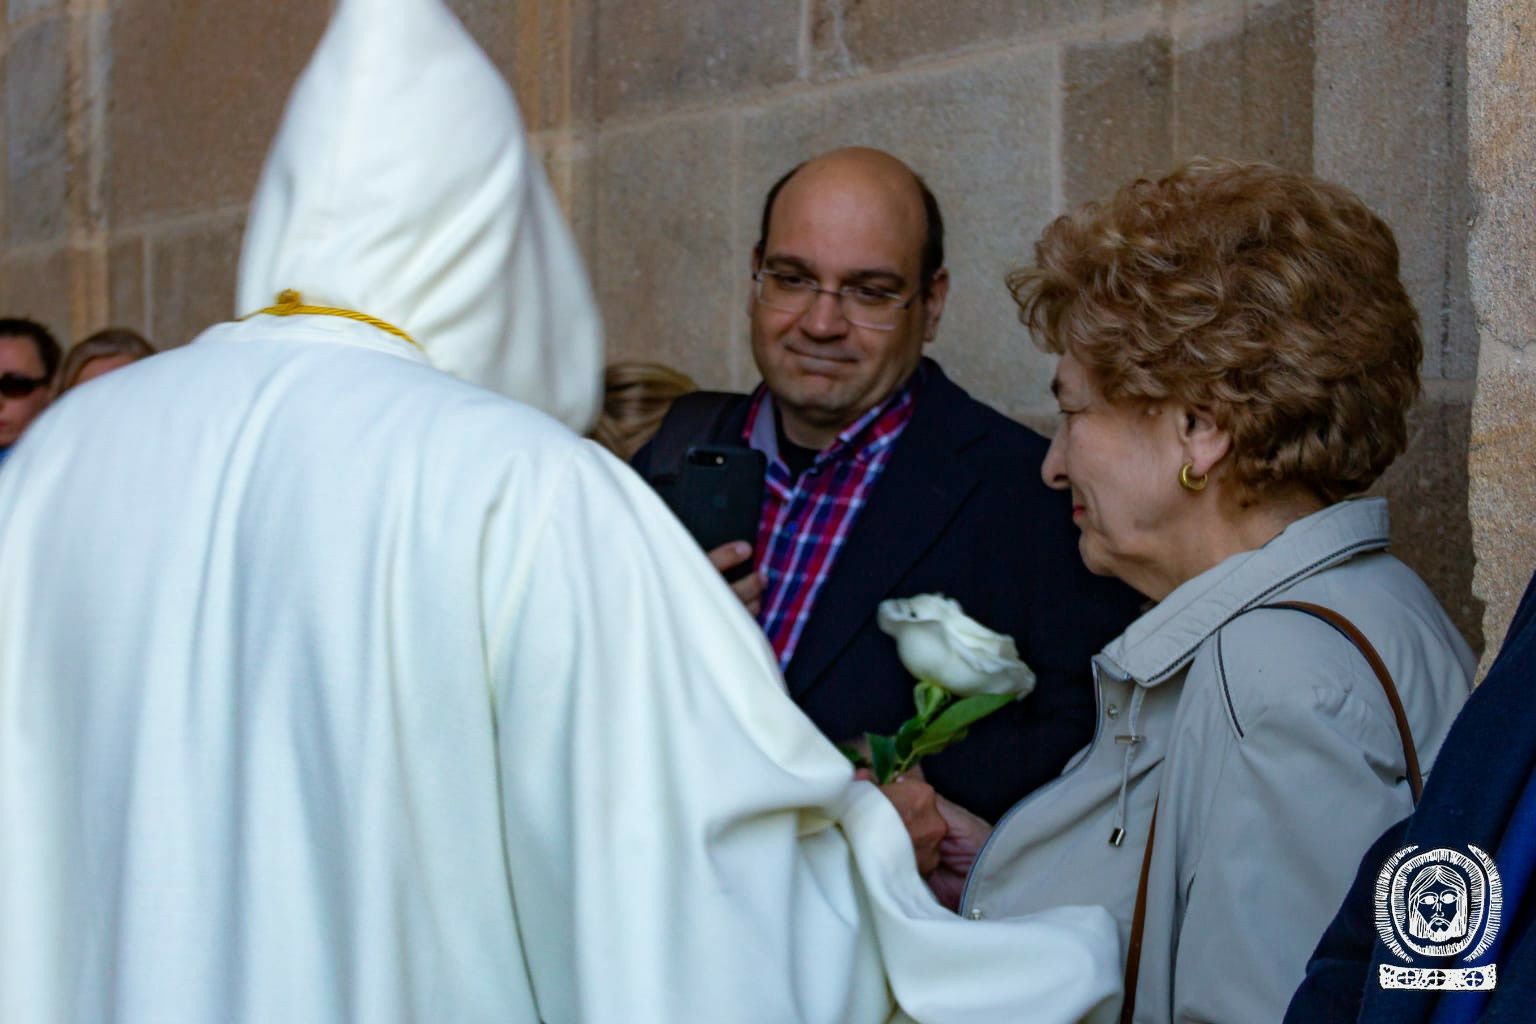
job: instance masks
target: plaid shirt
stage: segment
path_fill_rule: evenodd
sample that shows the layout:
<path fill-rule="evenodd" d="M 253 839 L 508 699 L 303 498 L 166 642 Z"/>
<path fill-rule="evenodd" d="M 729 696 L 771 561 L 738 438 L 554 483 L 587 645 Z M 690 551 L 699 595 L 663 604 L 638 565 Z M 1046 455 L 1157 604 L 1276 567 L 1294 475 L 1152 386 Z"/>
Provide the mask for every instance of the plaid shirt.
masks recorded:
<path fill-rule="evenodd" d="M 783 669 L 791 660 L 818 593 L 830 573 L 834 561 L 885 466 L 897 439 L 911 419 L 920 376 L 920 370 L 901 389 L 846 428 L 796 481 L 779 454 L 776 423 L 766 389 L 760 385 L 752 400 L 743 432 L 744 442 L 768 456 L 764 501 L 755 549 L 757 570 L 766 581 L 758 617 Z"/>

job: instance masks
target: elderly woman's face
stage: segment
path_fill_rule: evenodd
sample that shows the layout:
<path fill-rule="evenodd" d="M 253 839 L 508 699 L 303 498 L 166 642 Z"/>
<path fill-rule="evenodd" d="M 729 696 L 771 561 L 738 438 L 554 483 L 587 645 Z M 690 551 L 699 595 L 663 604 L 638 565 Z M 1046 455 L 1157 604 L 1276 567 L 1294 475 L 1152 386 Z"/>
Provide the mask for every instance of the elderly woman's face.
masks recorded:
<path fill-rule="evenodd" d="M 1185 496 L 1181 495 L 1177 476 L 1184 460 L 1173 407 L 1124 406 L 1106 401 L 1087 369 L 1070 353 L 1060 358 L 1053 387 L 1063 417 L 1041 470 L 1047 485 L 1072 492 L 1072 518 L 1081 530 L 1080 551 L 1087 567 L 1096 573 L 1116 576 L 1150 596 L 1160 598 L 1167 590 L 1164 580 L 1177 573 L 1175 535 Z"/>

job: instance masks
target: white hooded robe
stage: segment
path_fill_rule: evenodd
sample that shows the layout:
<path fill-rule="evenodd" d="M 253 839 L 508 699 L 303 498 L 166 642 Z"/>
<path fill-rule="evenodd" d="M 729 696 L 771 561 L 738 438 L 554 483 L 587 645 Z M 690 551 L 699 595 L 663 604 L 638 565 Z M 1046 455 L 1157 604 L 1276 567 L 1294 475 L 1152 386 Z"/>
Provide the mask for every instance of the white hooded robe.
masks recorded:
<path fill-rule="evenodd" d="M 786 698 L 765 639 L 690 539 L 638 477 L 535 405 L 579 427 L 593 411 L 601 350 L 584 276 L 501 79 L 436 0 L 345 0 L 294 96 L 258 192 L 241 267 L 241 307 L 248 313 L 292 287 L 309 303 L 368 312 L 416 340 L 333 315 L 253 316 L 75 390 L 37 423 L 0 472 L 0 1020 L 10 1024 L 133 1022 L 875 1022 L 901 1011 L 920 1021 L 1069 1021 L 1117 990 L 1113 922 L 1098 908 L 1065 908 L 1019 922 L 965 922 L 941 910 L 921 884 L 900 819 Z"/>

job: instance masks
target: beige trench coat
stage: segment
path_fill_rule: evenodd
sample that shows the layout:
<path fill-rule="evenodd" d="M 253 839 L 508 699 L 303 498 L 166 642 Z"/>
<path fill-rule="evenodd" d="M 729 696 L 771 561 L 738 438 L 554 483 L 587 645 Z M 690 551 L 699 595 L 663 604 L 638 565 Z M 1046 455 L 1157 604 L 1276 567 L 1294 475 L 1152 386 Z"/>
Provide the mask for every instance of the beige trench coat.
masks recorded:
<path fill-rule="evenodd" d="M 1381 832 L 1412 809 L 1400 740 L 1388 702 L 1362 655 L 1330 626 L 1295 611 L 1258 607 L 1287 599 L 1328 605 L 1351 619 L 1378 649 L 1397 683 L 1426 771 L 1469 690 L 1475 659 L 1422 581 L 1384 550 L 1389 535 L 1384 500 L 1345 501 L 1298 521 L 1264 547 L 1232 557 L 1180 587 L 1095 657 L 1098 720 L 1095 738 L 1058 778 L 1009 810 L 976 862 L 960 909 L 973 919 L 1016 915 L 1056 905 L 1096 902 L 1107 905 L 1120 924 L 1123 954 L 1154 802 L 1159 806 L 1135 1021 L 1150 1024 L 1173 1021 L 1278 1022 L 1316 941 L 1344 895 L 1362 853 Z M 1108 1005 L 1094 1019 L 1117 1020 L 1118 1007 Z"/>

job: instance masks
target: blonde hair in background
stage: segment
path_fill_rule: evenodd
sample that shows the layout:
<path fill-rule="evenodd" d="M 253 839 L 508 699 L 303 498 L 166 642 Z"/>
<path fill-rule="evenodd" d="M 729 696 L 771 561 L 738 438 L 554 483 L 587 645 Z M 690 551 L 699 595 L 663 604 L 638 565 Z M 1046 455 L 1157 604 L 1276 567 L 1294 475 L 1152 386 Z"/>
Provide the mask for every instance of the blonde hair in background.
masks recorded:
<path fill-rule="evenodd" d="M 589 436 L 626 462 L 653 437 L 674 400 L 697 389 L 696 383 L 684 373 L 659 363 L 638 361 L 612 363 L 606 367 L 604 377 L 604 397 L 600 415 Z"/>
<path fill-rule="evenodd" d="M 1089 203 L 1053 221 L 1036 244 L 1034 264 L 1011 273 L 1008 282 L 1025 323 L 1045 350 L 1072 354 L 1090 371 L 1106 398 L 1118 402 L 1176 402 L 1209 410 L 1233 440 L 1229 474 L 1244 502 L 1280 485 L 1303 484 L 1328 504 L 1368 487 L 1407 445 L 1406 414 L 1418 395 L 1422 351 L 1417 314 L 1400 280 L 1398 248 L 1391 229 L 1347 189 L 1268 165 L 1194 160 L 1158 181 L 1136 180 L 1102 203 Z"/>
<path fill-rule="evenodd" d="M 106 328 L 92 334 L 71 347 L 64 358 L 59 374 L 57 390 L 61 395 L 77 384 L 82 371 L 89 362 L 98 358 L 114 356 L 129 356 L 135 361 L 155 354 L 156 350 L 150 342 L 141 335 L 128 328 Z"/>

